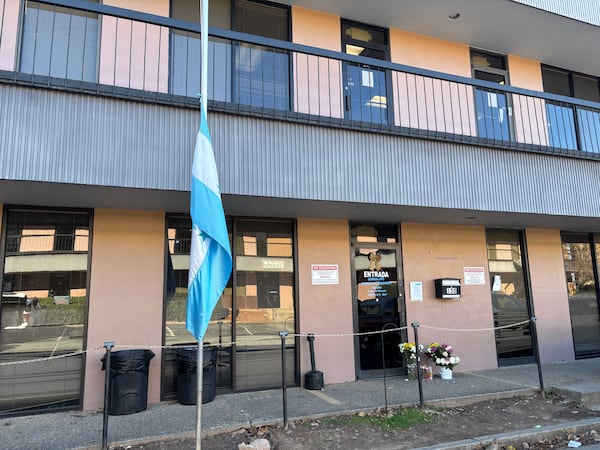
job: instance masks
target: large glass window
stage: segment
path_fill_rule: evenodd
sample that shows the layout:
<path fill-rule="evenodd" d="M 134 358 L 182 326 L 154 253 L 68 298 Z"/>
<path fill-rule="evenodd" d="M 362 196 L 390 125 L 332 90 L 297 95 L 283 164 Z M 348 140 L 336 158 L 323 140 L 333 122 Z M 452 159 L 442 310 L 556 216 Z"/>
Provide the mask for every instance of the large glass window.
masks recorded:
<path fill-rule="evenodd" d="M 194 97 L 200 92 L 201 58 L 200 34 L 180 30 L 172 29 L 170 35 L 170 68 L 169 89 L 171 94 Z M 209 99 L 218 101 L 231 102 L 231 42 L 221 39 L 211 38 L 208 44 L 208 54 Z M 171 0 L 171 17 L 193 23 L 200 24 L 200 0 Z M 231 29 L 231 0 L 210 0 L 209 7 L 210 26 L 227 29 Z"/>
<path fill-rule="evenodd" d="M 74 406 L 79 404 L 81 389 L 82 354 L 84 337 L 84 328 L 87 297 L 87 278 L 90 219 L 88 212 L 44 211 L 9 209 L 6 217 L 4 266 L 0 315 L 0 362 L 14 363 L 42 358 L 41 361 L 4 366 L 0 372 L 0 412 L 10 412 L 39 408 Z"/>
<path fill-rule="evenodd" d="M 600 355 L 600 313 L 598 305 L 597 268 L 599 241 L 596 235 L 595 246 L 591 236 L 586 234 L 562 234 L 562 244 L 566 283 L 568 295 L 575 354 L 578 358 Z"/>
<path fill-rule="evenodd" d="M 532 338 L 529 320 L 530 314 L 523 256 L 523 248 L 519 231 L 497 230 L 486 230 L 488 260 L 489 268 L 494 326 L 500 328 L 496 330 L 496 346 L 499 365 L 532 361 L 533 355 Z"/>
<path fill-rule="evenodd" d="M 33 74 L 84 81 L 97 82 L 97 71 L 98 19 L 97 14 L 28 1 L 25 8 L 22 37 L 22 48 L 20 60 L 20 71 Z"/>
<path fill-rule="evenodd" d="M 204 342 L 218 347 L 217 358 L 217 386 L 219 390 L 242 390 L 277 386 L 281 379 L 281 342 L 278 333 L 283 330 L 293 333 L 295 329 L 295 311 L 293 245 L 293 223 L 288 221 L 254 221 L 228 220 L 228 229 L 235 232 L 232 248 L 234 259 L 234 275 L 229 282 L 213 313 Z M 185 328 L 191 225 L 189 216 L 167 216 L 166 293 L 164 339 L 166 345 L 195 344 L 195 339 Z M 176 356 L 174 351 L 166 350 L 164 354 L 162 393 L 164 399 L 172 398 L 176 391 Z M 295 375 L 295 340 L 288 339 L 288 379 L 293 382 Z"/>
<path fill-rule="evenodd" d="M 195 345 L 197 341 L 186 329 L 186 313 L 188 286 L 188 279 L 191 237 L 191 221 L 189 216 L 167 216 L 166 294 L 164 320 L 164 341 L 167 346 Z M 231 278 L 216 306 L 203 341 L 207 345 L 214 345 L 218 347 L 217 356 L 217 387 L 229 389 L 231 385 L 231 370 L 230 366 L 231 354 L 232 319 L 232 287 Z M 176 392 L 176 352 L 167 349 L 164 354 L 162 385 L 163 399 L 170 399 Z M 227 223 L 230 230 L 232 223 Z"/>
<path fill-rule="evenodd" d="M 600 153 L 600 110 L 547 100 L 546 107 L 550 146 L 572 150 L 580 149 L 587 152 Z M 595 77 L 575 73 L 565 70 L 546 66 L 542 66 L 543 83 L 545 92 L 572 97 L 595 102 L 600 102 L 600 80 Z"/>
<path fill-rule="evenodd" d="M 234 101 L 241 104 L 286 111 L 289 107 L 290 65 L 288 52 L 262 46 L 240 43 L 235 48 L 234 58 L 235 76 L 233 84 Z M 254 2 L 247 0 L 235 0 L 233 14 L 233 30 L 241 32 L 284 41 L 289 41 L 289 8 L 274 4 Z"/>
<path fill-rule="evenodd" d="M 294 332 L 295 326 L 293 228 L 291 222 L 277 222 L 241 221 L 236 224 L 236 231 L 234 247 L 236 272 L 235 305 L 236 377 L 236 389 L 251 389 L 276 386 L 281 382 L 281 341 L 278 335 L 280 331 Z M 294 380 L 295 370 L 294 340 L 288 338 L 286 352 L 288 360 L 288 380 Z"/>

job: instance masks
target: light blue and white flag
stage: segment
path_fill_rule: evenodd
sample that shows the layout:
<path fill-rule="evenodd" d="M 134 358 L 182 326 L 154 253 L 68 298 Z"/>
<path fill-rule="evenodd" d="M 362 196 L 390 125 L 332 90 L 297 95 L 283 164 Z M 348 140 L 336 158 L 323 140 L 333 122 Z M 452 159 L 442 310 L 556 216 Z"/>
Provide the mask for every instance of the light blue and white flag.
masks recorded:
<path fill-rule="evenodd" d="M 217 170 L 210 136 L 205 114 L 205 109 L 201 107 L 201 122 L 195 146 L 192 174 L 191 199 L 192 237 L 191 241 L 186 328 L 200 341 L 204 337 L 214 308 L 225 288 L 231 273 L 232 259 L 227 228 L 220 193 Z"/>

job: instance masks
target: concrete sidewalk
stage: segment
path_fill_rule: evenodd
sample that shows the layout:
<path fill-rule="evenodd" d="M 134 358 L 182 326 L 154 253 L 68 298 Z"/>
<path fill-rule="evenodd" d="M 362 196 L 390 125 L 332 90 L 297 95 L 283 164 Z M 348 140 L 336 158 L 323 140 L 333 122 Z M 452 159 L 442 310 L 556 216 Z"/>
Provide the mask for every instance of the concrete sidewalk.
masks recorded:
<path fill-rule="evenodd" d="M 406 380 L 402 377 L 388 377 L 384 379 L 366 380 L 324 386 L 324 391 L 312 391 L 301 388 L 288 388 L 288 421 L 373 409 L 385 406 L 413 405 L 419 402 L 418 382 Z M 102 440 L 103 413 L 62 412 L 1 419 L 0 448 L 17 450 L 99 448 Z M 494 398 L 530 394 L 539 389 L 537 365 L 521 365 L 490 370 L 456 373 L 452 381 L 435 378 L 431 381 L 423 383 L 424 400 L 428 405 L 457 406 Z M 282 390 L 263 391 L 218 395 L 213 402 L 202 406 L 202 426 L 204 431 L 211 434 L 251 426 L 283 423 Z M 161 403 L 136 414 L 109 417 L 108 438 L 110 443 L 123 443 L 177 436 L 194 436 L 196 407 L 172 403 Z M 579 384 L 588 392 L 596 385 L 600 392 L 600 358 L 542 366 L 545 390 L 553 388 L 577 390 Z"/>

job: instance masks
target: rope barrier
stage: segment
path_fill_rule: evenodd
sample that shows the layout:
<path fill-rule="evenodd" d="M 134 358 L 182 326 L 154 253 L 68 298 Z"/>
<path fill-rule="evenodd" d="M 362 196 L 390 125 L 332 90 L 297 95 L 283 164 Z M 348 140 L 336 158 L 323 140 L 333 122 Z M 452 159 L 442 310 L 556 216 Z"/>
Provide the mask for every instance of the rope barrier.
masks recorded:
<path fill-rule="evenodd" d="M 521 326 L 530 322 L 530 320 L 526 320 L 524 321 L 505 325 L 496 327 L 488 328 L 459 329 L 439 327 L 433 326 L 424 325 L 420 325 L 421 328 L 433 329 L 442 331 L 455 332 L 476 332 L 493 331 L 510 328 L 517 328 Z"/>
<path fill-rule="evenodd" d="M 304 333 L 291 333 L 286 337 L 293 338 L 301 338 L 306 337 L 310 334 L 316 338 L 347 337 L 356 337 L 376 335 L 406 331 L 410 326 L 404 326 L 395 328 L 365 332 L 351 333 L 334 333 L 326 334 Z M 420 328 L 449 332 L 478 332 L 495 331 L 503 329 L 517 328 L 526 324 L 530 323 L 530 320 L 523 321 L 496 327 L 480 328 L 454 328 L 440 327 L 420 324 Z M 26 360 L 4 362 L 0 362 L 0 366 L 6 366 L 45 362 L 52 360 L 72 357 L 95 351 L 104 350 L 103 346 L 69 353 L 62 355 L 56 355 Z M 175 350 L 181 348 L 189 348 L 196 344 L 154 345 L 126 344 L 115 344 L 115 348 L 126 349 L 143 349 L 166 350 Z M 235 345 L 240 346 L 262 341 L 275 340 L 280 341 L 279 331 L 276 335 L 246 336 L 243 341 L 234 341 L 218 345 L 218 347 L 231 347 Z"/>

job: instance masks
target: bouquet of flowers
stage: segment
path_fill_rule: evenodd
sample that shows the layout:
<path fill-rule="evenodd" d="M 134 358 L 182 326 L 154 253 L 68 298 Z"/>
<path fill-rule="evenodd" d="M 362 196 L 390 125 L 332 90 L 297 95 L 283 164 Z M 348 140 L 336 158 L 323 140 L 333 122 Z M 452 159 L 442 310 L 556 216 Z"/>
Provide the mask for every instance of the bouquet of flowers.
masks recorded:
<path fill-rule="evenodd" d="M 409 342 L 406 342 L 399 344 L 399 349 L 406 361 L 407 365 L 414 365 L 417 363 L 417 348 L 415 343 Z M 420 347 L 418 350 L 422 352 L 423 350 L 422 346 L 418 346 Z"/>
<path fill-rule="evenodd" d="M 440 344 L 436 343 L 432 343 L 426 348 L 425 353 L 432 361 L 432 362 L 438 366 L 447 368 L 452 369 L 460 362 L 460 358 L 452 355 L 453 351 L 453 347 L 449 345 L 444 343 Z"/>

